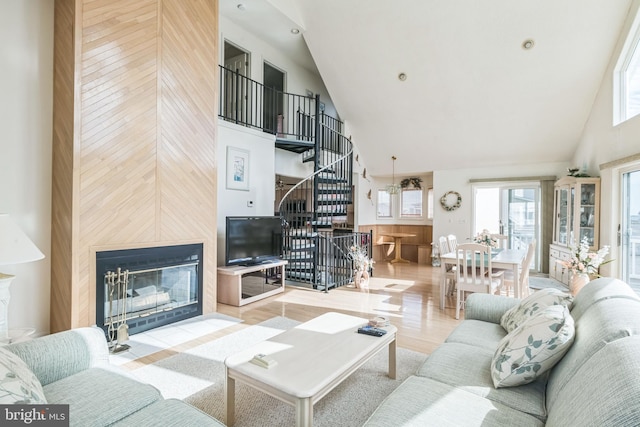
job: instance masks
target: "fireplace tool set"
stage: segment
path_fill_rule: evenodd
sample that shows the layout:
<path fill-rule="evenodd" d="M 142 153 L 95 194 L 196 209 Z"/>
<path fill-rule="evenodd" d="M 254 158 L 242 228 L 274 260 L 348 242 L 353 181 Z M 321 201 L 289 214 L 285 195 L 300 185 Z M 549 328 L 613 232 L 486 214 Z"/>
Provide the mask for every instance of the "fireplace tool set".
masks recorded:
<path fill-rule="evenodd" d="M 105 275 L 105 280 L 109 297 L 108 299 L 109 307 L 109 324 L 108 328 L 109 348 L 111 353 L 119 353 L 127 350 L 131 347 L 123 342 L 129 341 L 128 326 L 126 322 L 127 308 L 127 294 L 129 270 L 122 270 L 118 267 L 116 272 L 108 271 Z M 114 314 L 114 302 L 116 306 Z"/>

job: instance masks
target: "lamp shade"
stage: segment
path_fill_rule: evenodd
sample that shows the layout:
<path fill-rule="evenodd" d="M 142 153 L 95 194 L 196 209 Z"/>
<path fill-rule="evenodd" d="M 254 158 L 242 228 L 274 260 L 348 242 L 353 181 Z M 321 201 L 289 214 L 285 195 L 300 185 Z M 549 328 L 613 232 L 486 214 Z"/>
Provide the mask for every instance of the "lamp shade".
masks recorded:
<path fill-rule="evenodd" d="M 0 213 L 0 265 L 10 265 L 24 263 L 37 260 L 44 258 L 44 255 L 29 238 L 7 214 Z"/>

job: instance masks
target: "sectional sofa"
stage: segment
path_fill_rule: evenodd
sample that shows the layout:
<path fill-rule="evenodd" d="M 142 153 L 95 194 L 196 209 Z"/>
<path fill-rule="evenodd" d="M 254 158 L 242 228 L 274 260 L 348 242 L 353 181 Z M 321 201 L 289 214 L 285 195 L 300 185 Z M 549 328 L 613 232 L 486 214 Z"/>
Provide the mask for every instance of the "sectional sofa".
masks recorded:
<path fill-rule="evenodd" d="M 177 399 L 164 399 L 156 388 L 138 381 L 119 368 L 109 364 L 107 343 L 103 331 L 96 327 L 76 329 L 46 336 L 33 340 L 0 347 L 0 403 L 69 404 L 70 425 L 82 427 L 113 426 L 157 427 L 161 426 L 202 427 L 210 426 L 219 427 L 224 425 L 197 409 Z"/>
<path fill-rule="evenodd" d="M 570 314 L 562 324 L 562 328 L 573 329 L 572 338 L 564 340 L 565 351 L 550 369 L 525 385 L 495 387 L 495 370 L 501 359 L 496 358 L 509 334 L 501 324 L 503 314 L 517 305 L 522 306 L 519 300 L 495 295 L 474 294 L 469 297 L 465 310 L 465 319 L 427 359 L 421 368 L 383 401 L 366 423 L 366 427 L 411 426 L 551 426 L 556 427 L 579 426 L 640 426 L 640 299 L 626 283 L 613 278 L 601 278 L 588 283 L 567 306 Z M 541 342 L 533 339 L 529 342 L 534 346 Z M 558 340 L 551 345 L 555 350 Z"/>

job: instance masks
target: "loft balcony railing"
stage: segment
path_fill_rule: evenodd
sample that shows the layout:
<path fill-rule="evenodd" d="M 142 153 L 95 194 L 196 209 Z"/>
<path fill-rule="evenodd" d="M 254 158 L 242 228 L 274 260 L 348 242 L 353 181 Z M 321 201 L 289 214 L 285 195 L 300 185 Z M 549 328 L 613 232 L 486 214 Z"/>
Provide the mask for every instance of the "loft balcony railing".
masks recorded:
<path fill-rule="evenodd" d="M 235 70 L 220 66 L 220 84 L 221 94 L 219 104 L 219 116 L 225 120 L 276 135 L 281 138 L 294 139 L 304 141 L 314 141 L 318 123 L 324 123 L 329 127 L 337 131 L 342 131 L 342 122 L 334 118 L 325 115 L 320 110 L 320 100 L 319 95 L 313 97 L 284 92 L 268 87 L 241 74 Z M 326 117 L 318 121 L 314 119 L 321 116 Z"/>

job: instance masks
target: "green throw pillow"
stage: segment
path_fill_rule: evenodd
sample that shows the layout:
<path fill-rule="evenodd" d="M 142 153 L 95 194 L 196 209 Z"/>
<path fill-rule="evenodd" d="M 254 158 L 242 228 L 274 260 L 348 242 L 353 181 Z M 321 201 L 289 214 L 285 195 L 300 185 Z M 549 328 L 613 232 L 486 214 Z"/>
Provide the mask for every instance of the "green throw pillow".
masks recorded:
<path fill-rule="evenodd" d="M 501 318 L 500 324 L 508 333 L 514 330 L 532 316 L 540 312 L 545 308 L 549 306 L 558 305 L 565 306 L 570 310 L 573 302 L 573 296 L 569 294 L 556 289 L 549 288 L 536 291 L 524 299 L 517 305 L 505 312 Z"/>
<path fill-rule="evenodd" d="M 1 347 L 0 348 L 0 404 L 47 404 L 42 387 L 38 379 L 22 359 L 13 353 Z"/>
<path fill-rule="evenodd" d="M 565 306 L 559 305 L 551 305 L 529 319 L 501 340 L 491 362 L 491 374 L 495 388 L 515 386 L 530 383 L 553 367 L 564 355 L 573 343 L 575 336 L 575 328 L 573 319 Z"/>

